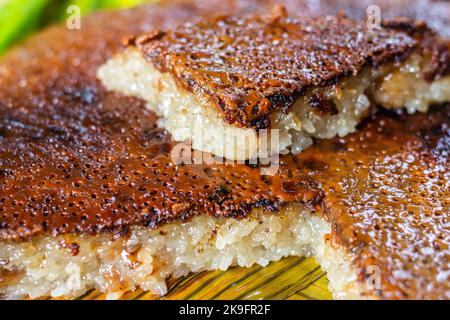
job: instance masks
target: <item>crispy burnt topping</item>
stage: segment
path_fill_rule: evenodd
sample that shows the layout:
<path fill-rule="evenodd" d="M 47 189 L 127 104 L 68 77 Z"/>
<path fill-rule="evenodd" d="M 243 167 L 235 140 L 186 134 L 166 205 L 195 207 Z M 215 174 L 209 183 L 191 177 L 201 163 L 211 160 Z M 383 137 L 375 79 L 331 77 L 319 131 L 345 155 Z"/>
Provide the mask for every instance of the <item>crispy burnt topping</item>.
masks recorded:
<path fill-rule="evenodd" d="M 276 7 L 271 16 L 252 16 L 243 18 L 221 17 L 195 24 L 186 24 L 168 32 L 154 31 L 134 39 L 131 43 L 141 50 L 146 59 L 162 72 L 171 74 L 182 87 L 211 102 L 217 108 L 225 122 L 241 126 L 251 127 L 259 119 L 267 116 L 275 110 L 286 111 L 303 92 L 308 88 L 328 85 L 347 75 L 355 75 L 366 65 L 376 66 L 406 56 L 415 45 L 415 40 L 403 32 L 388 28 L 369 31 L 365 22 L 360 22 L 341 16 L 333 16 L 302 19 L 287 17 L 281 7 Z"/>
<path fill-rule="evenodd" d="M 310 105 L 315 112 L 321 115 L 325 115 L 329 114 L 331 115 L 335 115 L 339 112 L 338 111 L 337 107 L 333 101 L 329 99 L 323 94 L 319 92 L 320 93 L 314 93 L 309 97 L 307 99 L 308 104 Z"/>
<path fill-rule="evenodd" d="M 151 6 L 130 11 L 103 13 L 83 21 L 83 29 L 72 32 L 63 27 L 51 29 L 33 39 L 25 46 L 3 58 L 0 67 L 0 240 L 24 240 L 32 236 L 124 231 L 133 226 L 154 226 L 178 219 L 186 219 L 192 214 L 215 214 L 229 217 L 243 215 L 254 207 L 276 210 L 286 201 L 303 201 L 332 224 L 330 240 L 350 254 L 359 273 L 359 280 L 364 282 L 376 266 L 381 273 L 381 287 L 369 293 L 380 298 L 448 298 L 449 286 L 448 271 L 450 231 L 448 227 L 450 148 L 450 106 L 437 108 L 431 113 L 411 116 L 391 114 L 380 115 L 363 125 L 358 132 L 343 139 L 324 140 L 295 157 L 283 157 L 279 176 L 260 177 L 256 168 L 245 166 L 176 166 L 167 160 L 172 146 L 169 135 L 155 127 L 156 118 L 143 107 L 145 103 L 106 92 L 95 79 L 96 67 L 105 62 L 120 46 L 119 38 L 148 29 L 149 25 L 171 25 L 176 21 L 206 13 L 201 9 Z M 76 241 L 69 240 L 67 249 L 76 254 Z M 15 276 L 0 274 L 1 279 Z"/>

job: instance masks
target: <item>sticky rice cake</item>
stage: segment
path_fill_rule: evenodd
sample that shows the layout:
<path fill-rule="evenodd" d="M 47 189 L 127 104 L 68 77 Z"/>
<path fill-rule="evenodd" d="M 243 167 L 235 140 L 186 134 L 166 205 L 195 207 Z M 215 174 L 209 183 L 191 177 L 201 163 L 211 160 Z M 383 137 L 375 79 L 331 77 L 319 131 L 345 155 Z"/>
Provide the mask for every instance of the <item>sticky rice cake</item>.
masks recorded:
<path fill-rule="evenodd" d="M 156 117 L 145 109 L 145 102 L 105 91 L 95 79 L 95 70 L 119 47 L 116 37 L 148 28 L 149 21 L 160 24 L 165 11 L 156 6 L 114 13 L 104 13 L 85 19 L 83 30 L 71 32 L 61 27 L 48 30 L 6 56 L 0 64 L 0 175 L 1 179 L 0 198 L 0 289 L 4 298 L 11 297 L 54 295 L 72 297 L 92 288 L 115 292 L 139 286 L 162 294 L 166 290 L 164 280 L 169 274 L 182 275 L 190 271 L 256 263 L 263 264 L 287 255 L 315 255 L 328 273 L 331 288 L 336 298 L 449 298 L 448 259 L 448 155 L 448 106 L 427 115 L 406 116 L 382 115 L 362 127 L 361 131 L 344 139 L 325 140 L 297 157 L 284 157 L 280 175 L 272 177 L 261 177 L 257 169 L 242 165 L 226 166 L 171 166 L 168 156 L 172 143 L 167 133 L 155 127 Z M 174 16 L 189 17 L 198 12 L 174 6 L 166 14 L 166 25 Z M 379 289 L 372 288 L 366 279 L 376 266 L 382 273 Z"/>
<path fill-rule="evenodd" d="M 273 153 L 298 153 L 310 145 L 313 140 L 342 136 L 355 131 L 356 125 L 371 112 L 371 107 L 378 103 L 387 108 L 406 108 L 411 114 L 417 110 L 427 111 L 429 104 L 450 101 L 450 44 L 439 40 L 423 23 L 402 19 L 384 22 L 381 30 L 369 30 L 365 21 L 351 20 L 341 16 L 298 18 L 287 17 L 285 7 L 275 6 L 270 16 L 253 16 L 242 18 L 222 17 L 194 24 L 190 23 L 167 32 L 155 30 L 130 40 L 128 48 L 99 69 L 98 77 L 108 89 L 147 100 L 149 108 L 162 117 L 159 123 L 178 141 L 192 141 L 192 148 L 235 160 L 266 158 Z M 261 130 L 269 130 L 269 139 L 260 134 Z"/>

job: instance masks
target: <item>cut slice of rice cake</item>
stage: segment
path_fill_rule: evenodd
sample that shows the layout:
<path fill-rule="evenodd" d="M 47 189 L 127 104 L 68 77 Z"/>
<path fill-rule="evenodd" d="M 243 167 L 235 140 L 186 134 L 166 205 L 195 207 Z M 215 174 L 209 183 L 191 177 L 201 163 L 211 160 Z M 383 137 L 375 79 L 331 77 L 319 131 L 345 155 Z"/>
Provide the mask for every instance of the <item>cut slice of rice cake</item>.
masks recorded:
<path fill-rule="evenodd" d="M 138 287 L 160 294 L 166 293 L 165 279 L 171 275 L 179 276 L 204 269 L 225 269 L 231 265 L 265 264 L 289 255 L 313 255 L 320 261 L 330 280 L 330 288 L 336 298 L 449 298 L 448 188 L 449 174 L 449 107 L 437 108 L 427 115 L 380 115 L 363 126 L 360 131 L 345 138 L 325 140 L 295 157 L 282 157 L 278 175 L 261 177 L 259 169 L 243 165 L 175 165 L 168 156 L 174 144 L 166 132 L 156 128 L 157 117 L 146 108 L 142 101 L 106 91 L 95 79 L 95 71 L 119 46 L 118 37 L 147 28 L 149 21 L 160 22 L 163 15 L 191 17 L 195 14 L 184 7 L 161 11 L 158 5 L 128 11 L 103 13 L 84 19 L 82 30 L 68 31 L 63 25 L 46 31 L 2 58 L 0 64 L 0 289 L 3 298 L 52 296 L 74 297 L 94 288 L 113 294 Z"/>
<path fill-rule="evenodd" d="M 332 16 L 313 18 L 298 18 L 286 17 L 282 7 L 269 16 L 251 16 L 243 18 L 221 17 L 195 24 L 189 23 L 167 32 L 155 31 L 129 40 L 128 47 L 99 69 L 98 77 L 108 89 L 144 99 L 161 118 L 159 125 L 169 131 L 176 141 L 191 141 L 193 149 L 207 152 L 233 160 L 266 158 L 273 154 L 298 153 L 310 145 L 314 138 L 321 139 L 348 135 L 371 111 L 371 107 L 378 103 L 387 108 L 406 107 L 409 112 L 427 111 L 429 104 L 450 100 L 450 52 L 448 43 L 442 42 L 422 23 L 404 19 L 388 20 L 378 29 L 368 30 L 365 21 L 350 20 L 342 16 Z"/>
<path fill-rule="evenodd" d="M 164 280 L 170 276 L 178 277 L 203 270 L 226 269 L 231 266 L 265 265 L 286 256 L 314 256 L 328 274 L 329 288 L 335 298 L 360 299 L 450 299 L 449 264 L 449 231 L 447 224 L 449 217 L 449 134 L 450 106 L 439 112 L 435 110 L 431 114 L 399 117 L 383 116 L 375 118 L 357 133 L 342 139 L 324 140 L 295 158 L 282 157 L 282 171 L 286 175 L 280 191 L 276 186 L 281 176 L 262 179 L 254 169 L 241 165 L 222 167 L 164 168 L 162 172 L 169 175 L 158 184 L 142 186 L 139 178 L 157 179 L 152 170 L 143 170 L 135 177 L 136 163 L 133 158 L 113 163 L 114 171 L 109 167 L 101 170 L 104 155 L 96 154 L 98 158 L 92 165 L 98 170 L 91 181 L 83 180 L 82 186 L 72 186 L 77 177 L 73 170 L 62 172 L 49 165 L 49 159 L 58 160 L 58 155 L 42 157 L 45 171 L 53 169 L 53 175 L 39 177 L 48 183 L 62 182 L 48 197 L 48 189 L 35 178 L 32 182 L 36 187 L 21 185 L 21 191 L 1 190 L 3 212 L 10 212 L 1 217 L 0 248 L 0 292 L 3 298 L 13 298 L 51 296 L 72 298 L 94 288 L 116 295 L 138 287 L 162 295 L 168 291 Z M 6 186 L 19 185 L 23 175 L 20 168 L 10 165 L 1 167 L 12 175 L 4 181 Z M 127 183 L 111 183 L 106 191 L 94 181 L 106 175 L 118 182 L 125 176 L 131 177 Z M 144 160 L 149 166 L 166 158 L 163 154 L 155 154 L 153 159 Z M 290 196 L 300 197 L 298 201 L 277 202 Z M 116 102 L 110 96 L 108 101 L 129 106 L 130 101 Z M 306 187 L 315 198 L 304 197 Z M 142 111 L 143 106 L 133 102 L 132 107 Z M 125 143 L 113 135 L 113 144 Z M 4 156 L 6 143 L 1 143 L 0 152 Z M 238 216 L 233 208 L 246 208 Z M 125 133 L 124 140 L 137 131 Z M 209 206 L 217 209 L 216 213 L 208 211 Z M 261 180 L 268 185 L 260 190 Z M 127 112 L 116 116 L 133 116 Z M 11 156 L 4 159 L 13 164 Z M 257 201 L 249 193 L 256 193 Z M 19 212 L 18 207 L 28 208 Z"/>

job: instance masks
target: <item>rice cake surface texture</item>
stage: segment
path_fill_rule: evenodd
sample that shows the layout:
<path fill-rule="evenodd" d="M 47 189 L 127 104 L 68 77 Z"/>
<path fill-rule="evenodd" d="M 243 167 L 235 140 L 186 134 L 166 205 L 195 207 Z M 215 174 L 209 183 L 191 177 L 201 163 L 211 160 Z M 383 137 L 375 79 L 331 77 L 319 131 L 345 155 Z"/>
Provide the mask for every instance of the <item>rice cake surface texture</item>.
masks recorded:
<path fill-rule="evenodd" d="M 188 24 L 168 32 L 155 31 L 137 38 L 133 42 L 153 65 L 163 73 L 169 73 L 181 87 L 194 93 L 204 101 L 210 101 L 225 122 L 239 126 L 252 127 L 259 129 L 270 127 L 268 115 L 277 110 L 287 111 L 300 95 L 308 89 L 333 84 L 343 77 L 357 74 L 365 66 L 378 66 L 394 59 L 405 57 L 416 44 L 415 40 L 403 32 L 387 28 L 372 32 L 366 28 L 366 23 L 337 16 L 331 16 L 307 19 L 286 18 L 285 12 L 274 12 L 268 16 L 254 16 L 243 18 L 222 17 L 192 25 Z M 318 106 L 317 112 L 321 114 L 331 113 L 325 102 Z"/>
<path fill-rule="evenodd" d="M 23 241 L 39 235 L 109 231 L 124 232 L 131 225 L 151 226 L 189 217 L 188 211 L 195 214 L 208 212 L 208 207 L 214 203 L 214 214 L 230 217 L 245 213 L 247 209 L 258 206 L 274 212 L 280 204 L 296 200 L 308 206 L 332 225 L 332 231 L 327 241 L 329 245 L 343 248 L 349 256 L 361 283 L 365 281 L 372 267 L 378 267 L 382 275 L 379 289 L 366 293 L 377 298 L 449 298 L 449 179 L 450 118 L 448 106 L 424 115 L 381 115 L 364 125 L 359 132 L 346 138 L 322 142 L 296 157 L 283 157 L 279 175 L 269 179 L 262 178 L 257 169 L 244 166 L 190 168 L 171 166 L 167 159 L 171 148 L 170 137 L 155 128 L 155 116 L 146 110 L 142 101 L 105 92 L 95 79 L 95 69 L 120 47 L 118 37 L 141 32 L 152 26 L 170 26 L 182 19 L 209 13 L 193 5 L 171 7 L 167 5 L 151 6 L 121 12 L 103 13 L 84 19 L 82 31 L 68 31 L 62 27 L 53 27 L 3 57 L 0 66 L 0 178 L 0 236 L 3 241 Z M 151 200 L 154 189 L 160 198 Z M 224 192 L 220 185 L 229 185 Z"/>

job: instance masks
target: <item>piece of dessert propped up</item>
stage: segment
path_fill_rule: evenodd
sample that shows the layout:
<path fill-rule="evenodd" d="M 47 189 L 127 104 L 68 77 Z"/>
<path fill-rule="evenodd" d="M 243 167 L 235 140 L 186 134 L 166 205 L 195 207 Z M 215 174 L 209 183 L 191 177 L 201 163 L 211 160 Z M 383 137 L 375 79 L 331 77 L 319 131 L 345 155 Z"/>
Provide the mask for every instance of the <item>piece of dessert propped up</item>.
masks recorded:
<path fill-rule="evenodd" d="M 128 40 L 126 49 L 112 58 L 98 70 L 98 77 L 108 89 L 147 100 L 149 108 L 161 116 L 160 125 L 170 132 L 176 141 L 192 141 L 192 148 L 234 160 L 254 159 L 272 153 L 297 153 L 311 145 L 314 139 L 325 139 L 354 132 L 357 125 L 378 104 L 387 108 L 406 108 L 409 112 L 426 111 L 430 104 L 450 100 L 450 45 L 436 36 L 424 23 L 401 18 L 383 22 L 377 29 L 369 29 L 364 21 L 352 20 L 340 15 L 310 19 L 289 17 L 283 8 L 277 7 L 270 16 L 220 17 L 197 23 L 188 23 L 167 32 L 155 31 Z"/>

